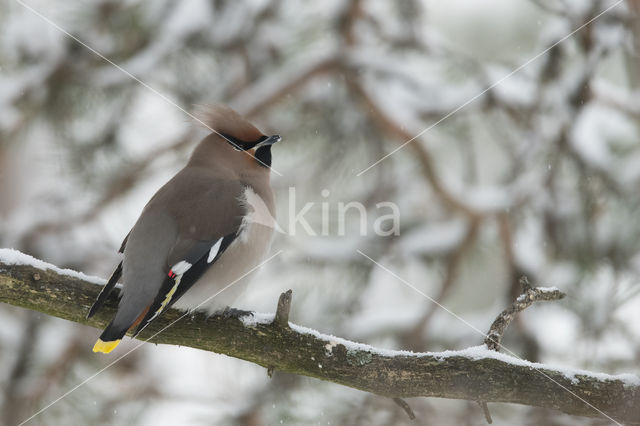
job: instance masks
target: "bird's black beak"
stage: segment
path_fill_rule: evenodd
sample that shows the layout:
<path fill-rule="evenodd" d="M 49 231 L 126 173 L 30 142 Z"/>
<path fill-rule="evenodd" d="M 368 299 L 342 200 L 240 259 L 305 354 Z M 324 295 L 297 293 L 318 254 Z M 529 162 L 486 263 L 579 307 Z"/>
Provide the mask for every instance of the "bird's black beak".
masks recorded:
<path fill-rule="evenodd" d="M 280 135 L 272 135 L 263 140 L 256 145 L 255 148 L 258 148 L 264 146 L 269 146 L 281 141 L 281 139 Z"/>

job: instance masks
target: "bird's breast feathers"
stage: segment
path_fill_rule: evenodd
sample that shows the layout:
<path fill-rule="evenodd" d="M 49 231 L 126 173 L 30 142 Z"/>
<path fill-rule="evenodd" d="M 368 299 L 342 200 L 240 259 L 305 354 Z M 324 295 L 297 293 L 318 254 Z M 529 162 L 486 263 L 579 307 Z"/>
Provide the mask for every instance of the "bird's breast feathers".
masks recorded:
<path fill-rule="evenodd" d="M 265 226 L 274 230 L 280 230 L 272 212 L 263 200 L 251 187 L 247 186 L 239 202 L 246 208 L 246 213 L 242 221 L 238 235 L 242 242 L 247 242 L 250 234 L 248 231 L 251 225 L 255 224 Z"/>

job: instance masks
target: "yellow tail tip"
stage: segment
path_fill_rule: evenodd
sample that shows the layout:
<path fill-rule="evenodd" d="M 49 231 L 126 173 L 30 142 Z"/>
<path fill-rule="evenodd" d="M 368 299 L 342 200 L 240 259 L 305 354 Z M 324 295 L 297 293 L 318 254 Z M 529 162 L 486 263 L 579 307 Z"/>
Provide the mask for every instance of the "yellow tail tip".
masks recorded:
<path fill-rule="evenodd" d="M 98 339 L 93 348 L 93 352 L 109 353 L 116 347 L 117 347 L 120 342 L 120 339 L 112 341 L 106 341 L 108 342 L 103 341 L 100 339 Z"/>

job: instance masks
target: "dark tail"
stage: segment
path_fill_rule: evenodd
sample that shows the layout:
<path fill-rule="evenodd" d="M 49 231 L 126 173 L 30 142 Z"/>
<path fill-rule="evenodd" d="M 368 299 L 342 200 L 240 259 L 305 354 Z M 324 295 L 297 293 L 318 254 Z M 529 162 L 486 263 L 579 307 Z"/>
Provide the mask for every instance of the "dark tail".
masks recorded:
<path fill-rule="evenodd" d="M 114 288 L 117 282 L 120 278 L 122 274 L 122 260 L 115 270 L 105 286 L 103 287 L 96 300 L 90 309 L 87 318 L 89 318 L 94 315 L 97 311 L 104 303 Z"/>

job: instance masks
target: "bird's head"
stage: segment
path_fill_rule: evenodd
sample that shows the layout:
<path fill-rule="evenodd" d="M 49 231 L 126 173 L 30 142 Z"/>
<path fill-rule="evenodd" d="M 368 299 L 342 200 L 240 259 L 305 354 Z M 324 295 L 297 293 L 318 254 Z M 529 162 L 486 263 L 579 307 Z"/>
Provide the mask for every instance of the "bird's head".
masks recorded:
<path fill-rule="evenodd" d="M 216 149 L 233 159 L 233 161 L 248 167 L 258 167 L 270 169 L 272 160 L 271 151 L 271 146 L 282 139 L 279 135 L 266 136 L 247 120 L 229 107 L 221 105 L 198 106 L 195 112 L 196 121 L 201 125 L 214 132 L 208 144 L 214 143 Z"/>

